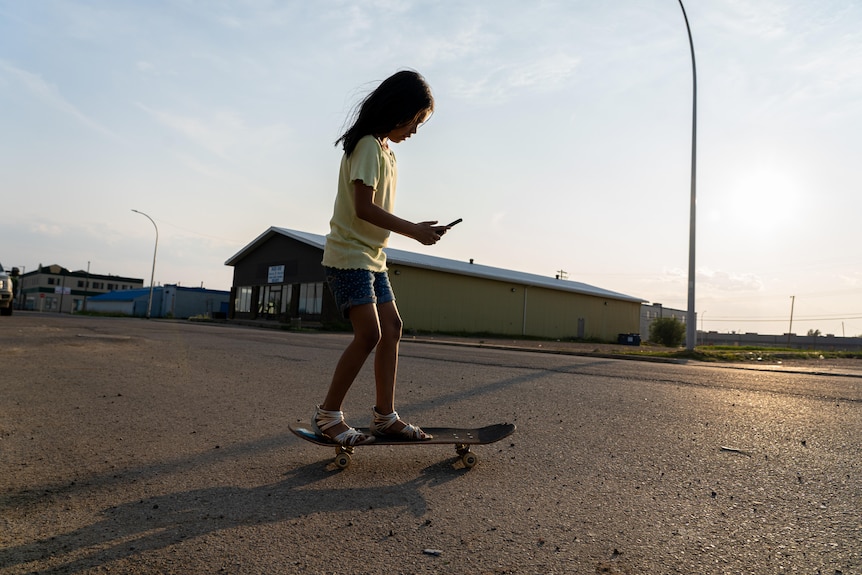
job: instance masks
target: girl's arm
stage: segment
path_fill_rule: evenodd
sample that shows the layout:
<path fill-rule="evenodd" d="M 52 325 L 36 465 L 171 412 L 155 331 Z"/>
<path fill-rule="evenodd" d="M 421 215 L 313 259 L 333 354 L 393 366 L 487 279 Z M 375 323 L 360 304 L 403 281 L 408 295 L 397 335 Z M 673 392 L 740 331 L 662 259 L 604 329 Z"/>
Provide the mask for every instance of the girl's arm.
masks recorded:
<path fill-rule="evenodd" d="M 438 226 L 434 227 L 437 221 L 413 223 L 386 211 L 373 203 L 373 188 L 357 180 L 354 184 L 354 197 L 356 213 L 359 218 L 374 225 L 414 239 L 425 245 L 432 245 L 439 241 L 440 237 L 446 231 Z"/>

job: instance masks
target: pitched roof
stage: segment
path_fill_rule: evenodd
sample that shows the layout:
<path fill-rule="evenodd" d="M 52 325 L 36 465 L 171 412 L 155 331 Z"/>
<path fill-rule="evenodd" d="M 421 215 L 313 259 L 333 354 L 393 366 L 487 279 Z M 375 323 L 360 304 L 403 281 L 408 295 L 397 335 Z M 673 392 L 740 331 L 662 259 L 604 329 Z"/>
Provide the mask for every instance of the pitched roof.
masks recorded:
<path fill-rule="evenodd" d="M 520 285 L 543 288 L 631 302 L 642 303 L 646 300 L 597 287 L 588 284 L 488 266 L 389 248 L 385 248 L 388 263 L 393 266 L 399 264 L 455 274 L 514 283 Z M 272 226 L 224 263 L 233 267 L 250 252 L 275 235 L 281 235 L 323 250 L 325 243 L 325 236 Z"/>

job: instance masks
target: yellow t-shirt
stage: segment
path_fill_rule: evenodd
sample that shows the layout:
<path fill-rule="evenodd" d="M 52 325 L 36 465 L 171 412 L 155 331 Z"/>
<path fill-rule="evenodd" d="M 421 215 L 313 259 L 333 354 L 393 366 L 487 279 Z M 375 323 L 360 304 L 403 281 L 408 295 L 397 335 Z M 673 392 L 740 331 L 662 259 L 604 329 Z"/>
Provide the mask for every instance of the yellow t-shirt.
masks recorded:
<path fill-rule="evenodd" d="M 366 269 L 372 271 L 386 271 L 386 256 L 383 248 L 387 245 L 390 232 L 361 219 L 356 215 L 354 185 L 357 180 L 374 189 L 373 203 L 392 214 L 394 206 L 397 172 L 395 156 L 391 149 L 384 149 L 376 137 L 369 135 L 360 139 L 349 159 L 345 154 L 341 161 L 336 199 L 332 218 L 330 222 L 330 232 L 326 237 L 323 259 L 324 266 L 342 269 Z"/>

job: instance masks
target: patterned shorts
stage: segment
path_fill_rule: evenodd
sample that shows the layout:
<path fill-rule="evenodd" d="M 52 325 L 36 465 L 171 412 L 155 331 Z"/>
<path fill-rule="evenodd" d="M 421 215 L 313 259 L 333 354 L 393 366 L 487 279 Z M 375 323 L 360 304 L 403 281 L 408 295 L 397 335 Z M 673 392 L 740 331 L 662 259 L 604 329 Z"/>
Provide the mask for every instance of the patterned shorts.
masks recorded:
<path fill-rule="evenodd" d="M 334 296 L 336 303 L 344 318 L 349 320 L 349 311 L 354 306 L 369 304 L 381 304 L 396 301 L 390 284 L 387 272 L 373 272 L 369 270 L 355 269 L 346 270 L 328 267 L 324 267 L 329 287 Z"/>

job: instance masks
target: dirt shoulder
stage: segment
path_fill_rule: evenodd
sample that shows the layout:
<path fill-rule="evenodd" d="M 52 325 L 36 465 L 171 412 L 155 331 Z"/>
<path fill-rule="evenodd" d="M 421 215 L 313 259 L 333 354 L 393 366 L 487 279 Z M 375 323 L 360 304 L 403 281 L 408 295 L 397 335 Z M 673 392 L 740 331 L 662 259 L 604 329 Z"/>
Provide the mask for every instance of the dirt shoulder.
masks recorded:
<path fill-rule="evenodd" d="M 477 338 L 441 335 L 417 334 L 405 336 L 404 340 L 439 344 L 511 349 L 521 349 L 527 351 L 556 354 L 609 356 L 625 359 L 652 361 L 664 361 L 674 363 L 706 363 L 710 365 L 730 368 L 774 371 L 778 370 L 811 373 L 825 373 L 858 377 L 862 377 L 862 360 L 851 358 L 833 358 L 816 356 L 787 358 L 783 357 L 775 358 L 752 353 L 746 361 L 720 362 L 702 362 L 664 357 L 658 354 L 669 349 L 651 345 L 633 346 L 615 344 L 492 337 Z"/>

